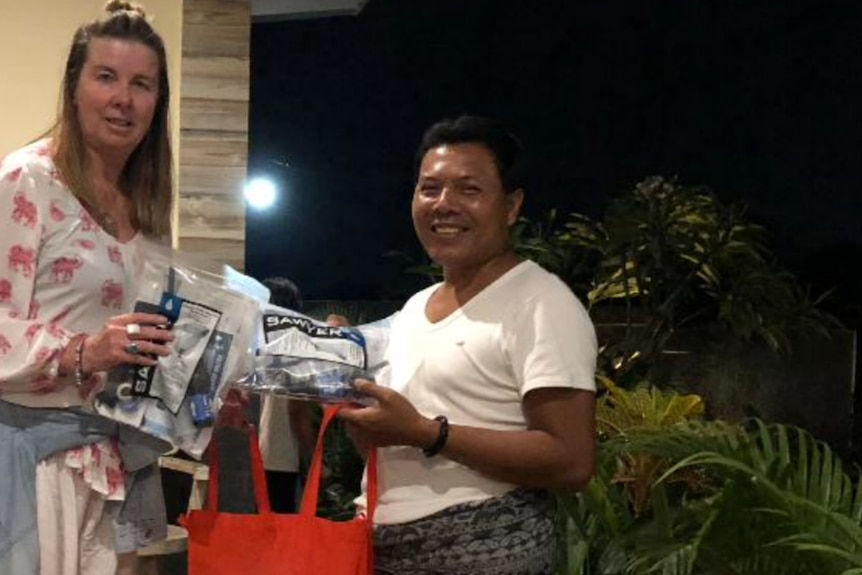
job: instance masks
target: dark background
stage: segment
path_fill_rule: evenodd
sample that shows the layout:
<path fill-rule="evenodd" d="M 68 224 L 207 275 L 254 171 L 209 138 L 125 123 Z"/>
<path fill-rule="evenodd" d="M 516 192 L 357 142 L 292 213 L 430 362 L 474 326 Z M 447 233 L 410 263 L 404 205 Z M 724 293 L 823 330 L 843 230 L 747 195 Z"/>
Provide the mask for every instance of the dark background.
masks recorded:
<path fill-rule="evenodd" d="M 551 207 L 599 217 L 608 201 L 650 175 L 678 176 L 682 183 L 709 186 L 724 200 L 746 202 L 752 220 L 767 227 L 780 261 L 817 290 L 836 287 L 829 306 L 852 327 L 858 324 L 862 239 L 860 185 L 862 178 L 862 1 L 676 1 L 370 0 L 359 16 L 253 24 L 249 175 L 271 175 L 282 188 L 280 203 L 268 213 L 248 212 L 246 271 L 257 278 L 283 274 L 297 282 L 308 299 L 401 299 L 421 284 L 403 271 L 406 260 L 383 255 L 393 250 L 421 258 L 409 218 L 414 149 L 425 127 L 437 120 L 466 112 L 506 119 L 531 152 L 532 169 L 525 214 L 536 219 Z"/>

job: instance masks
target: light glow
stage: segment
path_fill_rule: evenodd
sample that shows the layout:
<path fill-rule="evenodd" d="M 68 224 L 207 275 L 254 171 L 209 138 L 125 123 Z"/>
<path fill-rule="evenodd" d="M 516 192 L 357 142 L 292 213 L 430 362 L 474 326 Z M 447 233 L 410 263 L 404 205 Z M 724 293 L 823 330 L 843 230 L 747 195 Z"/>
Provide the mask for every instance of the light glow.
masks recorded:
<path fill-rule="evenodd" d="M 277 194 L 277 189 L 273 181 L 267 178 L 259 177 L 249 180 L 244 189 L 244 195 L 248 205 L 257 210 L 265 210 L 271 207 L 275 202 Z"/>

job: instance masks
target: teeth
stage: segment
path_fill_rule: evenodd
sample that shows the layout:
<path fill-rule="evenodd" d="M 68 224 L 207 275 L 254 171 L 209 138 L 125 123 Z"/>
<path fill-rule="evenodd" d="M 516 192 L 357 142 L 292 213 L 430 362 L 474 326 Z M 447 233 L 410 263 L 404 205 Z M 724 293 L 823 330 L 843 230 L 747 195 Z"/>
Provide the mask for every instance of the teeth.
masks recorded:
<path fill-rule="evenodd" d="M 461 228 L 453 226 L 442 226 L 438 225 L 433 227 L 433 229 L 436 233 L 441 234 L 451 235 L 460 233 L 462 230 Z"/>

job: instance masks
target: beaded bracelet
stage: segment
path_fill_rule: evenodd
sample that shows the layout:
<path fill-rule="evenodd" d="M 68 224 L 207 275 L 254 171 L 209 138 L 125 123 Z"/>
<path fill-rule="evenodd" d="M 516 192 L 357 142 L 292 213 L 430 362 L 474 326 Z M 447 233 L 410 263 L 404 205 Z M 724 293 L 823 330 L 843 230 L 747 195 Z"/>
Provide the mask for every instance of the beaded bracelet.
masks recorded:
<path fill-rule="evenodd" d="M 424 457 L 432 457 L 436 455 L 444 448 L 448 438 L 449 428 L 449 424 L 446 416 L 441 415 L 434 418 L 436 421 L 440 422 L 440 426 L 438 435 L 434 443 L 429 447 L 423 450 Z"/>
<path fill-rule="evenodd" d="M 85 344 L 88 337 L 87 334 L 83 334 L 78 340 L 75 350 L 74 377 L 74 381 L 76 386 L 80 387 L 84 381 L 83 358 L 83 353 Z"/>

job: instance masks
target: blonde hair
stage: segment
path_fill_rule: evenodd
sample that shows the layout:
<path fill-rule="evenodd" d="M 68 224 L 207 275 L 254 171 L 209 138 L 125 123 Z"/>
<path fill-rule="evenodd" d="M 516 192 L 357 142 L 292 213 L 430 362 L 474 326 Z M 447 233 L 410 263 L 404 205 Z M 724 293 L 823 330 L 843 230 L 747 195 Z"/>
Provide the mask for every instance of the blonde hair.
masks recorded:
<path fill-rule="evenodd" d="M 85 174 L 85 157 L 83 137 L 74 102 L 75 94 L 83 67 L 87 59 L 89 44 L 93 38 L 109 38 L 138 42 L 152 49 L 156 54 L 159 66 L 158 97 L 150 129 L 128 159 L 120 176 L 119 189 L 130 200 L 132 225 L 146 235 L 161 237 L 170 234 L 170 217 L 173 198 L 172 167 L 169 121 L 170 90 L 167 69 L 167 57 L 162 39 L 149 23 L 144 10 L 140 5 L 118 0 L 111 0 L 105 5 L 106 16 L 79 27 L 74 35 L 66 63 L 57 118 L 49 133 L 52 139 L 52 155 L 56 165 L 73 194 L 86 205 L 92 206 L 96 204 L 92 188 Z"/>

